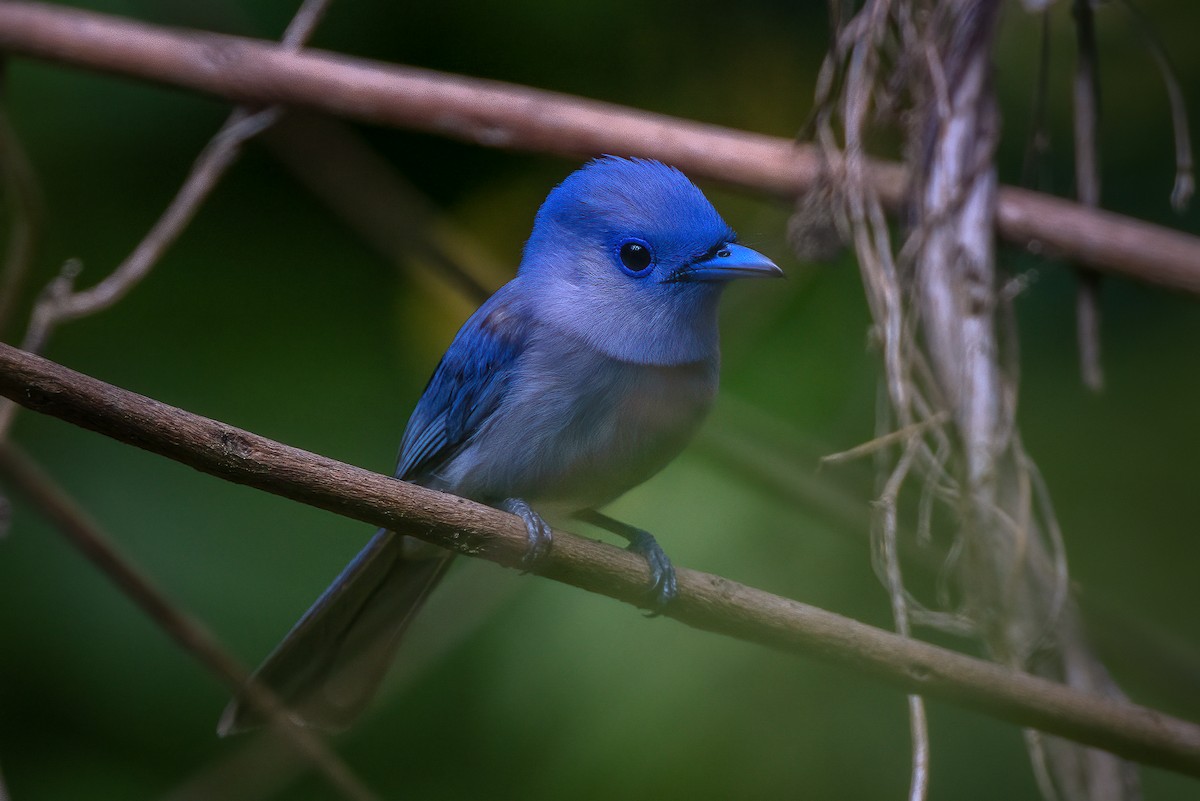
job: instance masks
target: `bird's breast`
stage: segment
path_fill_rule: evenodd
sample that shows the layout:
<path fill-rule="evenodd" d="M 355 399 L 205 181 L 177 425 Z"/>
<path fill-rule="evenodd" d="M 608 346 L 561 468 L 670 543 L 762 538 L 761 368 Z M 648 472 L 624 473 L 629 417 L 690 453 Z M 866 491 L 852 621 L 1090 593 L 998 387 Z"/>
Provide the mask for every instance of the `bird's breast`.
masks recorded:
<path fill-rule="evenodd" d="M 617 360 L 561 337 L 531 346 L 522 358 L 503 403 L 446 471 L 447 489 L 485 500 L 519 496 L 544 508 L 567 512 L 603 505 L 650 477 L 677 455 L 694 434 L 710 408 L 717 389 L 717 359 L 668 366 L 635 364 Z"/>

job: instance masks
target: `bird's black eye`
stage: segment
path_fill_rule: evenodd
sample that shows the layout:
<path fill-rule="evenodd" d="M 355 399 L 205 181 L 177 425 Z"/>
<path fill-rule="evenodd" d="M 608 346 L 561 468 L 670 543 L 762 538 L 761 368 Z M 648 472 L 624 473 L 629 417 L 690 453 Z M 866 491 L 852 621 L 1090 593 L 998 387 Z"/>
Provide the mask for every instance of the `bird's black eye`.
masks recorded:
<path fill-rule="evenodd" d="M 642 277 L 648 274 L 652 269 L 654 260 L 653 254 L 649 246 L 645 241 L 638 239 L 631 239 L 623 242 L 620 246 L 618 254 L 623 271 L 634 277 Z"/>

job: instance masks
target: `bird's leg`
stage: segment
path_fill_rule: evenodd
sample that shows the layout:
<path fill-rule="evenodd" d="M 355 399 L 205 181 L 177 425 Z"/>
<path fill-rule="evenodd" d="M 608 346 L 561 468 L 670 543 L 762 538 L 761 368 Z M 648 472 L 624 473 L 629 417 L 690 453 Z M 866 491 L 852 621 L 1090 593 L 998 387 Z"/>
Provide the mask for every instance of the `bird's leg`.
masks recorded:
<path fill-rule="evenodd" d="M 668 605 L 678 594 L 676 572 L 670 560 L 654 537 L 647 531 L 624 523 L 594 510 L 587 510 L 574 515 L 579 519 L 607 530 L 630 541 L 627 550 L 644 557 L 649 566 L 651 577 L 650 592 L 653 596 L 653 607 L 649 616 L 656 616 L 662 613 Z"/>
<path fill-rule="evenodd" d="M 527 550 L 522 560 L 523 566 L 528 570 L 548 552 L 553 540 L 551 528 L 531 507 L 525 500 L 518 498 L 509 498 L 500 503 L 498 508 L 520 517 L 525 524 L 527 531 Z"/>

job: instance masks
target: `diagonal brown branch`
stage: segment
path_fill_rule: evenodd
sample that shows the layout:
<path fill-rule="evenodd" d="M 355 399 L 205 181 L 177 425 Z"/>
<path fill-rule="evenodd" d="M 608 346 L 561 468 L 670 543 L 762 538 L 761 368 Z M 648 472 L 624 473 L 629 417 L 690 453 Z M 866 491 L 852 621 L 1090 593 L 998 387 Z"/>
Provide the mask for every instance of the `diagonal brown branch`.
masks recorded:
<path fill-rule="evenodd" d="M 526 530 L 517 518 L 473 502 L 403 482 L 281 444 L 98 381 L 31 354 L 0 343 L 0 393 L 28 407 L 187 464 L 203 472 L 413 536 L 461 552 L 520 569 L 526 548 Z M 680 595 L 666 614 L 690 626 L 845 666 L 911 692 L 939 698 L 1015 723 L 1103 748 L 1121 756 L 1200 777 L 1200 726 L 1131 703 L 1095 698 L 1048 681 L 870 627 L 850 619 L 708 574 L 680 569 Z M 552 551 L 534 570 L 537 574 L 630 603 L 643 605 L 648 574 L 644 561 L 624 550 L 558 531 Z"/>
<path fill-rule="evenodd" d="M 224 682 L 231 692 L 243 693 L 259 709 L 264 712 L 283 741 L 310 762 L 344 798 L 359 801 L 370 801 L 376 797 L 318 735 L 291 722 L 281 701 L 267 688 L 257 684 L 249 685 L 250 673 L 232 657 L 203 625 L 183 612 L 124 556 L 103 532 L 63 489 L 17 446 L 0 440 L 0 476 L 30 499 L 76 549 L 98 568 L 135 604 L 182 648 Z"/>
<path fill-rule="evenodd" d="M 318 51 L 289 52 L 276 43 L 151 25 L 116 17 L 36 3 L 4 2 L 0 4 L 0 48 L 13 53 L 201 91 L 240 102 L 300 106 L 373 123 L 422 130 L 485 145 L 579 157 L 605 152 L 643 155 L 668 160 L 691 173 L 766 192 L 793 196 L 818 185 L 825 175 L 817 150 L 785 139 L 694 122 L 532 88 L 386 64 Z M 996 231 L 1003 239 L 1022 248 L 1055 255 L 1098 269 L 1200 295 L 1200 238 L 1031 191 L 1003 187 L 997 196 Z M 868 177 L 884 204 L 894 212 L 900 209 L 906 193 L 905 170 L 894 164 L 875 163 Z"/>

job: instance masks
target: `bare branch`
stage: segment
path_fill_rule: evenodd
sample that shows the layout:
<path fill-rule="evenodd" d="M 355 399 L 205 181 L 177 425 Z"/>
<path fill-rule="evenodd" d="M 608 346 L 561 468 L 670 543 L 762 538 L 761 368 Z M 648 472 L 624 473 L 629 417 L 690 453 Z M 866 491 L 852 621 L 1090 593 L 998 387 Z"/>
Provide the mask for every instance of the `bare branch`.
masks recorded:
<path fill-rule="evenodd" d="M 91 288 L 66 294 L 52 292 L 44 295 L 35 310 L 21 347 L 32 352 L 41 352 L 51 332 L 59 323 L 78 319 L 107 309 L 125 297 L 151 270 L 190 222 L 204 200 L 239 153 L 241 144 L 275 120 L 276 111 L 253 113 L 240 109 L 235 111 L 198 158 L 191 173 L 160 218 L 127 258 L 106 278 Z"/>
<path fill-rule="evenodd" d="M 538 151 L 579 158 L 601 153 L 634 154 L 667 160 L 695 174 L 761 191 L 793 196 L 813 187 L 827 175 L 817 149 L 785 139 L 729 129 L 524 87 L 312 51 L 290 53 L 277 44 L 224 35 L 176 30 L 68 8 L 21 2 L 0 2 L 0 50 L 185 87 L 247 103 L 296 105 L 378 124 L 423 130 L 488 146 Z M 1200 295 L 1200 238 L 1025 190 L 1007 188 L 999 191 L 996 232 L 1010 244 Z M 896 165 L 873 163 L 866 176 L 887 208 L 898 212 L 906 194 L 905 172 Z"/>
<path fill-rule="evenodd" d="M 1036 83 L 1033 89 L 1030 118 L 1030 131 L 1027 138 L 1022 167 L 1022 185 L 1036 189 L 1050 184 L 1043 180 L 1043 173 L 1049 167 L 1048 157 L 1051 140 L 1048 117 L 1049 83 L 1051 47 L 1050 12 L 1044 9 L 1040 14 L 1040 43 Z"/>
<path fill-rule="evenodd" d="M 0 343 L 0 393 L 28 407 L 187 464 L 203 472 L 416 537 L 456 551 L 521 570 L 527 545 L 525 527 L 516 517 L 470 501 L 403 482 L 281 444 L 120 389 Z M 1078 740 L 1129 758 L 1200 777 L 1200 726 L 1131 703 L 1092 697 L 1057 684 L 867 626 L 856 621 L 709 574 L 679 569 L 680 594 L 665 614 L 691 626 L 845 666 L 911 692 L 937 697 L 1019 725 Z M 554 549 L 533 569 L 536 574 L 637 605 L 649 605 L 645 590 L 649 577 L 645 561 L 624 550 L 563 532 L 556 532 Z"/>
<path fill-rule="evenodd" d="M 43 212 L 42 200 L 32 168 L 8 117 L 7 109 L 0 105 L 0 169 L 3 174 L 3 190 L 7 198 L 8 211 L 11 218 L 3 262 L 0 268 L 0 337 L 4 333 L 16 307 L 24 281 L 32 263 L 37 233 L 41 226 Z"/>
<path fill-rule="evenodd" d="M 1099 150 L 1100 102 L 1098 59 L 1094 15 L 1091 0 L 1074 0 L 1073 11 L 1076 26 L 1077 58 L 1073 93 L 1076 195 L 1080 203 L 1090 208 L 1100 207 L 1101 183 Z M 1101 359 L 1100 278 L 1093 270 L 1084 269 L 1079 272 L 1076 293 L 1076 323 L 1082 381 L 1088 389 L 1098 393 L 1103 387 L 1104 379 Z"/>
<path fill-rule="evenodd" d="M 1194 162 L 1192 150 L 1187 105 L 1174 67 L 1163 43 L 1156 30 L 1131 0 L 1124 0 L 1121 4 L 1127 11 L 1141 34 L 1160 73 L 1167 93 L 1176 149 L 1176 174 L 1171 196 L 1172 207 L 1181 214 L 1187 209 L 1195 189 Z"/>
<path fill-rule="evenodd" d="M 306 44 L 325 15 L 332 0 L 303 0 L 302 4 L 289 23 L 281 39 L 282 47 L 289 51 L 297 51 Z"/>
<path fill-rule="evenodd" d="M 0 442 L 0 476 L 27 496 L 67 539 L 122 592 L 181 647 L 222 681 L 232 692 L 241 693 L 271 720 L 273 730 L 314 766 L 344 798 L 365 801 L 375 798 L 346 765 L 315 733 L 292 722 L 282 703 L 271 690 L 256 683 L 248 684 L 250 673 L 233 658 L 203 625 L 186 614 L 134 566 L 131 562 L 63 489 L 19 448 L 10 442 Z"/>
<path fill-rule="evenodd" d="M 949 415 L 945 412 L 939 412 L 931 417 L 895 430 L 888 431 L 867 442 L 843 451 L 822 456 L 820 460 L 821 464 L 839 464 L 874 454 L 895 444 L 905 442 L 933 427 L 940 426 L 948 421 Z"/>

